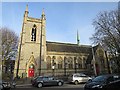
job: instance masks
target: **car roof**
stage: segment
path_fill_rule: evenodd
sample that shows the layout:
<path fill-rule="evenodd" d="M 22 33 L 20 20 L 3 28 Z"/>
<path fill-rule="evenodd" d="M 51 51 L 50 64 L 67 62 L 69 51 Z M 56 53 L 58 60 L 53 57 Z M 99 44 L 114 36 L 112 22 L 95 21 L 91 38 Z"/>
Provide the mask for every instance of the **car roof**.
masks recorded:
<path fill-rule="evenodd" d="M 52 77 L 53 79 L 53 76 L 37 76 L 40 77 Z"/>
<path fill-rule="evenodd" d="M 79 75 L 77 74 L 82 75 L 86 75 L 83 73 L 74 73 L 71 75 Z"/>
<path fill-rule="evenodd" d="M 100 76 L 104 76 L 108 77 L 113 76 L 120 76 L 120 74 L 107 74 L 103 75 L 98 75 Z"/>

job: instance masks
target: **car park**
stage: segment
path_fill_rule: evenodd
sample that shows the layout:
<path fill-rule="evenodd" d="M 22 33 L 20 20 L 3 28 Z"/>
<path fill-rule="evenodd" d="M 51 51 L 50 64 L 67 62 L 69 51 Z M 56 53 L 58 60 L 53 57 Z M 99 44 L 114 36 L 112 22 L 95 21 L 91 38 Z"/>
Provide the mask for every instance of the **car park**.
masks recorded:
<path fill-rule="evenodd" d="M 31 80 L 32 85 L 36 87 L 40 88 L 44 86 L 52 86 L 56 85 L 61 86 L 65 83 L 64 82 L 63 80 L 56 79 L 55 77 L 47 76 L 37 76 L 39 77 L 35 77 L 35 78 Z"/>
<path fill-rule="evenodd" d="M 114 89 L 119 90 L 120 86 L 120 75 L 114 74 L 110 74 L 106 75 L 101 75 L 94 78 L 90 80 L 85 84 L 84 89 L 85 90 L 111 90 L 112 87 L 112 89 L 116 88 Z"/>
<path fill-rule="evenodd" d="M 70 75 L 69 74 L 68 81 L 69 83 L 73 83 L 77 85 L 79 83 L 84 83 L 88 81 L 89 79 L 93 79 L 92 78 L 82 73 L 75 73 Z"/>

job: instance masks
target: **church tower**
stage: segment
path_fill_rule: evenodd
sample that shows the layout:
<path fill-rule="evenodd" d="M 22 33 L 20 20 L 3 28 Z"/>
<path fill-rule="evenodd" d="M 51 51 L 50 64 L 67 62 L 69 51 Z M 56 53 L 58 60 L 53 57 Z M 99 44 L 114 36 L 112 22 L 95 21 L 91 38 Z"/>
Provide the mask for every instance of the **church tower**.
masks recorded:
<path fill-rule="evenodd" d="M 42 13 L 41 18 L 33 18 L 28 16 L 29 12 L 28 11 L 28 6 L 27 4 L 26 9 L 24 15 L 23 21 L 22 30 L 20 37 L 19 45 L 18 50 L 18 57 L 15 64 L 15 76 L 19 75 L 20 76 L 24 77 L 25 74 L 28 77 L 32 77 L 36 75 L 40 75 L 42 72 L 41 70 L 45 68 L 44 61 L 46 61 L 46 57 L 45 59 L 46 53 L 46 19 L 45 14 L 43 9 Z"/>

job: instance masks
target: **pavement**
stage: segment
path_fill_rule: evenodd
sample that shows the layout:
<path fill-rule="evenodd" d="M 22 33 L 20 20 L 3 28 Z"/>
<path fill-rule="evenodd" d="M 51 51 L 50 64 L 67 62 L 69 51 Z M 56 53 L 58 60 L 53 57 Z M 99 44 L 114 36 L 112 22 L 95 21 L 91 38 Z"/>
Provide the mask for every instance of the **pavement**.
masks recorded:
<path fill-rule="evenodd" d="M 18 84 L 20 85 L 16 85 L 16 87 L 21 87 L 26 86 L 30 86 L 32 84 Z"/>
<path fill-rule="evenodd" d="M 23 78 L 25 79 L 20 79 L 16 80 L 16 86 L 20 86 L 31 85 L 31 78 Z"/>
<path fill-rule="evenodd" d="M 21 79 L 16 81 L 16 86 L 18 87 L 27 86 L 31 85 L 31 78 L 27 78 L 25 79 Z M 66 81 L 63 83 L 67 84 L 69 82 Z"/>

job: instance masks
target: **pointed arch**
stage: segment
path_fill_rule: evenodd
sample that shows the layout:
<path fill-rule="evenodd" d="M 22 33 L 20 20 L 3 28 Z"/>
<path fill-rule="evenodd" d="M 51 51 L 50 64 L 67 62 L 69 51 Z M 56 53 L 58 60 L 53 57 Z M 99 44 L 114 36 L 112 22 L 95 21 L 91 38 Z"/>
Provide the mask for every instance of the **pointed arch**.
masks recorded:
<path fill-rule="evenodd" d="M 46 59 L 47 69 L 51 69 L 51 57 L 49 55 Z"/>
<path fill-rule="evenodd" d="M 55 66 L 56 64 L 56 56 L 53 56 L 52 59 L 52 66 Z"/>
<path fill-rule="evenodd" d="M 37 65 L 37 64 L 33 55 L 31 55 L 29 60 L 28 63 L 28 64 L 32 64 Z"/>
<path fill-rule="evenodd" d="M 58 69 L 62 69 L 63 67 L 63 58 L 61 56 L 57 58 L 58 65 Z"/>
<path fill-rule="evenodd" d="M 28 62 L 27 67 L 28 73 L 28 77 L 34 77 L 32 76 L 34 76 L 35 68 L 35 67 L 37 64 L 35 60 L 34 55 L 31 55 Z M 31 76 L 30 75 L 31 70 L 32 68 L 33 75 Z"/>
<path fill-rule="evenodd" d="M 97 55 L 99 59 L 98 59 L 100 63 L 99 62 L 100 66 L 103 66 L 101 67 L 105 68 L 105 61 L 104 52 L 102 48 L 98 48 L 96 52 L 97 52 Z"/>
<path fill-rule="evenodd" d="M 78 64 L 78 68 L 81 69 L 82 67 L 82 58 L 80 57 L 79 56 L 77 60 Z"/>
<path fill-rule="evenodd" d="M 87 68 L 86 62 L 86 58 L 84 56 L 82 62 L 83 60 L 83 68 Z"/>
<path fill-rule="evenodd" d="M 73 58 L 72 57 L 68 57 L 68 67 L 69 69 L 73 69 Z"/>

